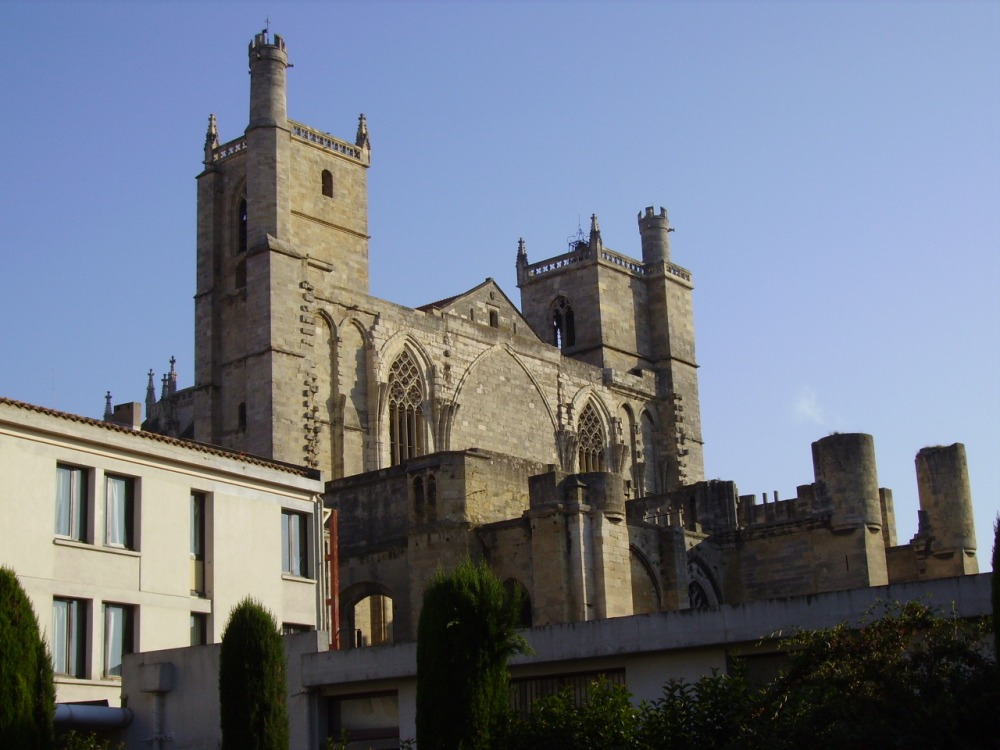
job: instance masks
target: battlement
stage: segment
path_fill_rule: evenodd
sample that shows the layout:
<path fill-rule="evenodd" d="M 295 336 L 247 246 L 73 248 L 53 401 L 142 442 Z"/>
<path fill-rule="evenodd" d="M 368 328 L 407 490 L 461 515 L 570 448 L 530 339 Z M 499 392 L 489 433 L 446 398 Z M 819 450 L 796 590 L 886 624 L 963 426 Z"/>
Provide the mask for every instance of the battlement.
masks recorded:
<path fill-rule="evenodd" d="M 668 224 L 668 216 L 665 208 L 661 206 L 658 213 L 654 213 L 654 206 L 648 206 L 638 214 L 638 220 L 640 225 L 657 223 Z"/>
<path fill-rule="evenodd" d="M 368 164 L 367 152 L 360 147 L 338 139 L 302 124 L 289 120 L 292 136 L 328 151 L 342 155 L 362 163 Z M 211 151 L 211 163 L 219 163 L 245 151 L 247 147 L 247 141 L 245 135 L 215 147 Z"/>
<path fill-rule="evenodd" d="M 314 129 L 300 123 L 288 120 L 293 137 L 319 147 L 325 150 L 345 156 L 367 164 L 366 151 L 356 145 L 340 140 L 320 131 Z"/>
<path fill-rule="evenodd" d="M 266 50 L 275 50 L 284 53 L 286 48 L 284 39 L 280 35 L 274 34 L 273 39 L 266 29 L 255 35 L 249 46 L 249 50 L 252 54 L 255 52 L 262 53 Z"/>
<path fill-rule="evenodd" d="M 211 152 L 211 160 L 212 164 L 221 162 L 245 151 L 247 147 L 246 136 L 241 137 L 215 147 Z"/>
<path fill-rule="evenodd" d="M 519 283 L 555 272 L 577 263 L 594 260 L 615 266 L 635 276 L 645 276 L 651 272 L 641 261 L 605 248 L 595 255 L 590 252 L 586 243 L 580 243 L 577 248 L 566 253 L 533 263 L 524 262 L 519 268 Z M 669 262 L 666 267 L 668 273 L 686 282 L 691 283 L 691 274 L 689 270 Z M 527 258 L 523 254 L 518 258 Z"/>

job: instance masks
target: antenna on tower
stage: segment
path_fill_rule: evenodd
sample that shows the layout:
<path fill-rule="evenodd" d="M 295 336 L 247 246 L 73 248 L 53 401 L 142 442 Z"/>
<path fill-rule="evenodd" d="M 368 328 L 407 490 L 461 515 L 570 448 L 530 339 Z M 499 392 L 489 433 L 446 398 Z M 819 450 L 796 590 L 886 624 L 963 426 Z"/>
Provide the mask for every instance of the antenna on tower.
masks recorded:
<path fill-rule="evenodd" d="M 582 225 L 579 215 L 578 218 L 578 227 L 577 231 L 574 235 L 570 235 L 567 239 L 568 249 L 569 252 L 573 252 L 577 250 L 580 245 L 587 245 L 588 243 L 586 238 L 582 229 Z"/>

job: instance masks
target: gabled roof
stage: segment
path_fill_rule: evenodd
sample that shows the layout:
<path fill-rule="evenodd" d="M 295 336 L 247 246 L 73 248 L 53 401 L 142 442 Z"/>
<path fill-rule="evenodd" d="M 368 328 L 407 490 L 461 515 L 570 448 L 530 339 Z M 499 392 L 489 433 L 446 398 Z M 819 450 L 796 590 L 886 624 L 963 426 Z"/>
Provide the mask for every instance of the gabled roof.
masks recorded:
<path fill-rule="evenodd" d="M 480 284 L 462 293 L 417 307 L 417 310 L 427 313 L 453 314 L 465 318 L 465 312 L 469 305 L 484 299 L 488 299 L 489 304 L 498 307 L 503 317 L 516 318 L 519 323 L 517 330 L 518 335 L 528 335 L 537 338 L 531 327 L 518 308 L 503 291 L 492 277 L 488 277 Z"/>
<path fill-rule="evenodd" d="M 86 417 L 43 407 L 0 396 L 0 406 L 7 406 L 27 412 L 45 415 L 70 422 L 86 425 L 121 434 L 126 434 L 138 439 L 148 440 L 158 444 L 174 446 L 205 454 L 219 456 L 251 465 L 265 467 L 307 478 L 318 478 L 319 471 L 303 466 L 276 461 L 217 446 L 194 441 L 174 438 L 147 431 L 134 429 L 120 424 Z"/>

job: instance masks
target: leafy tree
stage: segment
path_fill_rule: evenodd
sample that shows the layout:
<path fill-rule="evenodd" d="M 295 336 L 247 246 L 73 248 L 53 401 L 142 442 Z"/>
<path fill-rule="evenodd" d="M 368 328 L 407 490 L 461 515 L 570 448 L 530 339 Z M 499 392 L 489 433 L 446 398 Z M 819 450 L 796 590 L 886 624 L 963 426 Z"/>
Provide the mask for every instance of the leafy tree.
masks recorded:
<path fill-rule="evenodd" d="M 0 568 L 0 748 L 51 748 L 54 741 L 55 694 L 51 660 L 45 644 L 41 637 L 37 619 L 31 604 L 14 571 L 6 566 Z"/>
<path fill-rule="evenodd" d="M 829 629 L 803 632 L 786 644 L 792 649 L 790 669 L 767 688 L 766 712 L 771 727 L 769 747 L 853 748 L 964 747 L 993 747 L 997 693 L 994 674 L 995 664 L 983 650 L 984 623 L 970 623 L 942 616 L 921 602 L 888 605 L 884 615 L 856 630 L 844 624 Z"/>
<path fill-rule="evenodd" d="M 641 705 L 641 730 L 639 734 L 641 747 L 651 749 L 668 748 L 672 750 L 718 750 L 750 747 L 755 722 L 760 718 L 762 692 L 750 685 L 738 664 L 729 676 L 715 672 L 692 683 L 677 678 L 666 682 L 661 699 Z"/>
<path fill-rule="evenodd" d="M 506 711 L 508 703 L 507 657 L 527 650 L 526 643 L 516 631 L 521 605 L 521 594 L 515 590 L 509 592 L 485 564 L 466 561 L 448 574 L 439 570 L 425 591 L 418 626 L 416 744 L 423 750 L 479 750 L 489 747 L 490 735 Z"/>
<path fill-rule="evenodd" d="M 586 701 L 578 706 L 570 689 L 536 700 L 529 715 L 521 720 L 509 714 L 508 722 L 501 733 L 493 740 L 493 748 L 508 750 L 618 750 L 646 747 L 638 744 L 641 727 L 640 711 L 632 705 L 630 692 L 622 686 L 612 686 L 603 680 L 593 685 Z"/>
<path fill-rule="evenodd" d="M 1000 699 L 996 664 L 985 647 L 986 622 L 967 622 L 941 615 L 920 602 L 889 605 L 859 628 L 844 624 L 825 630 L 805 631 L 781 644 L 791 653 L 787 671 L 763 687 L 753 686 L 738 665 L 730 675 L 712 674 L 692 683 L 680 680 L 667 681 L 661 698 L 634 709 L 624 688 L 596 690 L 586 704 L 577 707 L 568 691 L 537 702 L 527 718 L 511 717 L 495 748 L 591 748 L 633 748 L 640 750 L 778 750 L 807 747 L 811 750 L 930 747 L 995 748 L 995 711 Z"/>
<path fill-rule="evenodd" d="M 273 617 L 267 609 L 251 598 L 246 598 L 233 609 L 222 639 L 219 675 L 220 714 L 223 750 L 288 750 L 290 738 L 286 699 L 285 661 L 280 633 Z"/>

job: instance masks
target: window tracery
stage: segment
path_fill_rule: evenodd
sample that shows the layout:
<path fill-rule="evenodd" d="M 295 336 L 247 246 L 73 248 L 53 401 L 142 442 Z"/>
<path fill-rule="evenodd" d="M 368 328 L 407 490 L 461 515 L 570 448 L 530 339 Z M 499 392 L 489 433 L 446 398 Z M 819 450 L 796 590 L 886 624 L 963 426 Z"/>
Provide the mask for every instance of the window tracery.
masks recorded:
<path fill-rule="evenodd" d="M 579 471 L 583 473 L 604 471 L 604 455 L 606 443 L 603 426 L 593 404 L 588 403 L 581 414 L 578 426 L 578 439 Z"/>
<path fill-rule="evenodd" d="M 424 437 L 424 419 L 422 411 L 422 383 L 417 366 L 409 352 L 404 350 L 394 362 L 390 369 L 388 384 L 388 417 L 389 421 L 390 465 L 396 465 L 425 452 Z"/>

